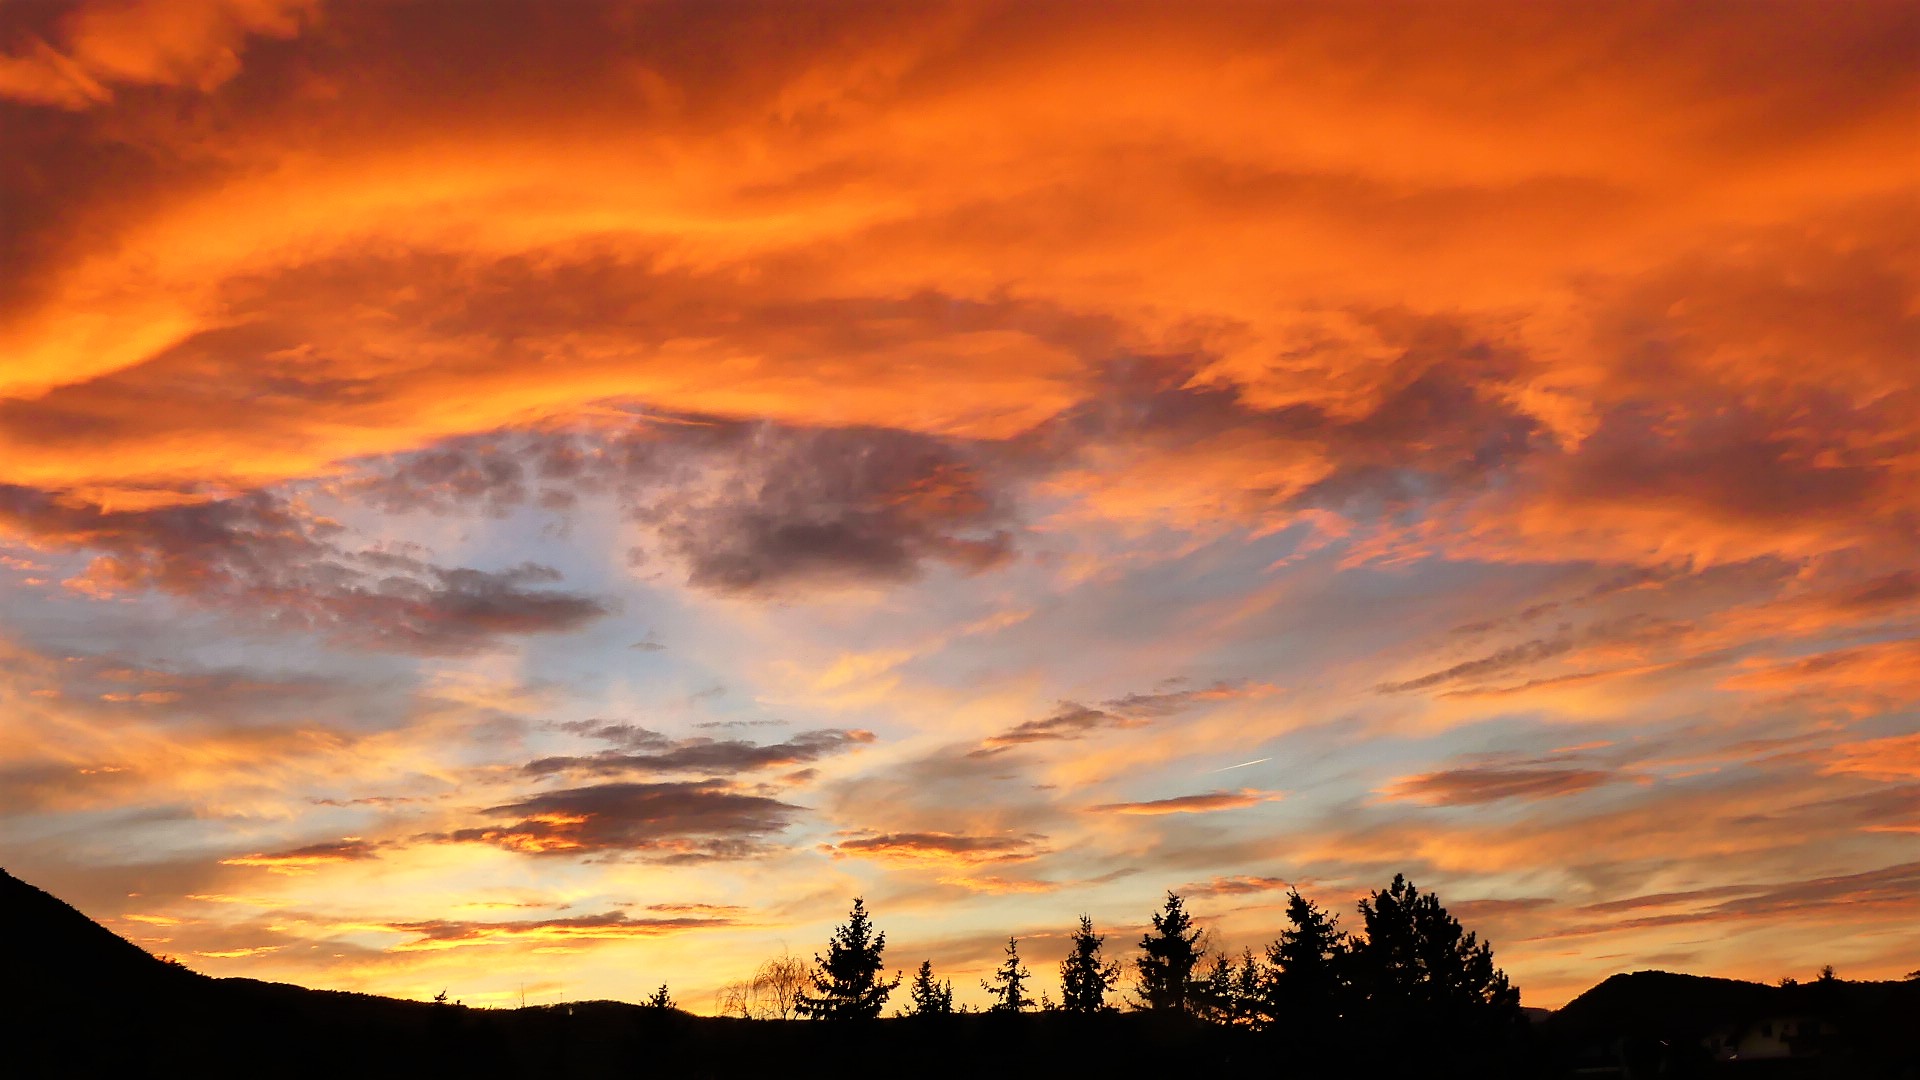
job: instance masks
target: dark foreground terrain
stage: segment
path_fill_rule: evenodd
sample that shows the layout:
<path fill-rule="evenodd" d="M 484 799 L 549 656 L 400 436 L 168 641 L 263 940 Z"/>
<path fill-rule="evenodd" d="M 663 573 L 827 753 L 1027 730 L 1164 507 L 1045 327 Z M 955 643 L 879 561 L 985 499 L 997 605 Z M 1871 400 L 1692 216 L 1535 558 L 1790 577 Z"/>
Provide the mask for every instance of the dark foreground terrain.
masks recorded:
<path fill-rule="evenodd" d="M 198 1076 L 457 1077 L 1014 1076 L 1401 1075 L 1417 1080 L 1439 1076 L 1736 1076 L 1920 1079 L 1920 983 L 1826 982 L 1786 988 L 1657 972 L 1615 976 L 1496 1047 L 1462 1047 L 1437 1030 L 1411 1046 L 1348 1031 L 1331 1046 L 1308 1031 L 1249 1033 L 1139 1012 L 1085 1017 L 1064 1014 L 976 1015 L 854 1023 L 730 1020 L 607 1001 L 511 1010 L 479 1010 L 237 979 L 213 979 L 155 958 L 38 889 L 0 872 L 4 994 L 0 1022 L 0 1076 Z"/>

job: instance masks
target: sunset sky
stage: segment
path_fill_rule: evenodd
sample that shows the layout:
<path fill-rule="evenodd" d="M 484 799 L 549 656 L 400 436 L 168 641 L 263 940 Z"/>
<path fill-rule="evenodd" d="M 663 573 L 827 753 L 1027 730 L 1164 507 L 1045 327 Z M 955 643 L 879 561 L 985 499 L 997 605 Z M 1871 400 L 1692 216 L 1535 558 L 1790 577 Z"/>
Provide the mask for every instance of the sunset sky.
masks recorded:
<path fill-rule="evenodd" d="M 1487 939 L 1531 1006 L 1556 1006 L 1612 972 L 1657 968 L 1745 978 L 1896 978 L 1920 965 L 1920 13 L 1916 3 L 1143 4 L 348 3 L 319 0 L 135 0 L 0 8 L 0 864 L 146 947 L 206 972 L 475 1005 L 643 997 L 663 981 L 694 1011 L 782 947 L 810 957 L 861 894 L 904 971 L 927 959 L 971 1002 L 1011 933 L 1046 986 L 1081 911 L 1126 955 L 1169 887 L 1225 949 L 1271 941 L 1290 885 L 1355 922 L 1354 901 L 1404 871 Z"/>

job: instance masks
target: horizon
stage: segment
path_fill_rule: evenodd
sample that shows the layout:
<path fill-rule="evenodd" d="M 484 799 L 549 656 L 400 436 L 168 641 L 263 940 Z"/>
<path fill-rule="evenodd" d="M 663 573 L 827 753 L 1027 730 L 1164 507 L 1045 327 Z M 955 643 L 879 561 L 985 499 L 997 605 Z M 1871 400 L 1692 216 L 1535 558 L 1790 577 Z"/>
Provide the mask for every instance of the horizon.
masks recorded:
<path fill-rule="evenodd" d="M 642 999 L 664 980 L 691 1012 L 783 950 L 809 960 L 862 895 L 900 972 L 926 960 L 975 1006 L 1010 934 L 1044 986 L 1083 912 L 1123 958 L 1170 889 L 1229 952 L 1274 939 L 1292 887 L 1355 927 L 1354 904 L 1402 872 L 1480 936 L 1531 1007 L 1554 1008 L 1613 973 L 1655 968 L 1742 979 L 1899 979 L 1920 965 L 1920 245 L 1920 7 L 1910 3 L 1528 4 L 429 4 L 400 8 L 335 0 L 66 0 L 1 8 L 0 463 L 0 864 L 144 948 L 205 972 L 423 1000 L 444 988 L 471 1005 Z"/>

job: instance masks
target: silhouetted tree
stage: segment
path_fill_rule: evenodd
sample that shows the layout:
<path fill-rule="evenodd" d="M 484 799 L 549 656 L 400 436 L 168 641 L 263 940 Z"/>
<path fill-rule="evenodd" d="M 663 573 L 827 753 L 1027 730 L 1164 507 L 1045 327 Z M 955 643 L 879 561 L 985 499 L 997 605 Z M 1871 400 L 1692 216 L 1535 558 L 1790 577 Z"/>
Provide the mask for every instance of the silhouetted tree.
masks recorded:
<path fill-rule="evenodd" d="M 648 999 L 645 1003 L 647 1007 L 663 1010 L 673 1009 L 677 1006 L 670 995 L 668 985 L 663 983 Z"/>
<path fill-rule="evenodd" d="M 1148 1010 L 1188 1012 L 1193 980 L 1192 973 L 1201 956 L 1201 932 L 1193 928 L 1180 896 L 1169 890 L 1163 912 L 1152 915 L 1152 931 L 1139 943 L 1143 953 L 1135 961 L 1137 972 L 1136 992 L 1142 1006 Z"/>
<path fill-rule="evenodd" d="M 1355 989 L 1364 996 L 1367 1029 L 1383 1049 L 1397 1043 L 1425 1048 L 1427 1052 L 1463 1060 L 1496 1052 L 1521 1025 L 1517 991 L 1493 964 L 1491 947 L 1464 930 L 1431 893 L 1422 894 L 1401 875 L 1397 874 L 1391 886 L 1360 902 L 1366 937 L 1353 943 L 1349 964 Z"/>
<path fill-rule="evenodd" d="M 1517 1007 L 1518 995 L 1502 972 L 1493 966 L 1491 949 L 1448 914 L 1434 893 L 1421 894 L 1403 875 L 1396 875 L 1393 884 L 1359 903 L 1367 936 L 1353 947 L 1354 966 L 1364 989 L 1372 996 L 1394 997 L 1412 1003 L 1458 1006 Z"/>
<path fill-rule="evenodd" d="M 848 922 L 837 928 L 830 940 L 826 957 L 814 956 L 819 969 L 808 974 L 813 990 L 800 992 L 796 1008 L 800 1014 L 816 1019 L 872 1019 L 878 1017 L 888 997 L 902 980 L 898 975 L 891 981 L 881 979 L 885 934 L 874 932 L 861 898 L 855 898 Z"/>
<path fill-rule="evenodd" d="M 1267 949 L 1267 959 L 1273 971 L 1264 988 L 1266 999 L 1264 1011 L 1272 1022 L 1292 1021 L 1288 1026 L 1299 1029 L 1301 1039 L 1308 1043 L 1331 1040 L 1335 1024 L 1347 1009 L 1349 994 L 1345 970 L 1350 944 L 1345 934 L 1338 930 L 1337 919 L 1292 889 L 1289 893 L 1287 908 L 1288 926 Z"/>
<path fill-rule="evenodd" d="M 781 955 L 763 961 L 749 979 L 723 986 L 717 995 L 720 1014 L 748 1019 L 790 1019 L 796 1014 L 799 996 L 808 983 L 810 974 L 806 962 L 783 951 Z"/>
<path fill-rule="evenodd" d="M 1079 918 L 1079 927 L 1070 940 L 1070 951 L 1060 966 L 1062 993 L 1060 1007 L 1066 1011 L 1078 1013 L 1098 1013 L 1112 1010 L 1105 1000 L 1107 993 L 1114 989 L 1120 979 L 1121 969 L 1118 962 L 1104 962 L 1101 952 L 1104 936 L 1095 934 L 1090 917 L 1084 914 Z"/>
<path fill-rule="evenodd" d="M 1255 1029 L 1267 1026 L 1269 1019 L 1268 1008 L 1271 968 L 1250 949 L 1244 949 L 1238 958 L 1224 952 L 1214 954 L 1204 973 L 1195 978 L 1190 999 L 1192 1012 L 1202 1019 L 1225 1026 Z"/>
<path fill-rule="evenodd" d="M 934 981 L 930 960 L 924 960 L 909 988 L 911 1005 L 906 1015 L 920 1017 L 949 1015 L 954 1013 L 951 981 Z"/>
<path fill-rule="evenodd" d="M 1006 948 L 1006 959 L 998 969 L 991 981 L 982 980 L 981 985 L 997 1000 L 987 1011 L 1001 1013 L 1017 1013 L 1025 1010 L 1033 1004 L 1032 999 L 1024 994 L 1023 985 L 1030 973 L 1019 960 L 1017 953 L 1017 940 L 1010 936 Z"/>

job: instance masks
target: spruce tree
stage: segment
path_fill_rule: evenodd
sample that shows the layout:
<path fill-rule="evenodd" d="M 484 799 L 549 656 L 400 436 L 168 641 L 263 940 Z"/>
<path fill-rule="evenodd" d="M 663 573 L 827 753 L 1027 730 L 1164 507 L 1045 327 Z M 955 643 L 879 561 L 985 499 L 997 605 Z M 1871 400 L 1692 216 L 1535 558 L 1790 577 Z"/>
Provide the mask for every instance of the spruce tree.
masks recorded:
<path fill-rule="evenodd" d="M 1236 1027 L 1264 1028 L 1270 1025 L 1273 1018 L 1266 1008 L 1273 971 L 1249 948 L 1245 948 L 1233 971 L 1231 983 L 1224 995 L 1229 1004 L 1229 1022 Z"/>
<path fill-rule="evenodd" d="M 911 1005 L 906 1015 L 920 1017 L 949 1015 L 953 1013 L 952 988 L 950 981 L 934 981 L 930 960 L 924 960 L 909 988 Z"/>
<path fill-rule="evenodd" d="M 1223 952 L 1213 954 L 1210 964 L 1194 979 L 1189 996 L 1189 1011 L 1200 1019 L 1213 1023 L 1228 1025 L 1233 1021 L 1233 1005 L 1235 966 L 1232 957 Z"/>
<path fill-rule="evenodd" d="M 1117 985 L 1122 970 L 1117 962 L 1104 962 L 1100 951 L 1105 937 L 1094 933 L 1090 917 L 1084 914 L 1080 917 L 1078 930 L 1072 935 L 1069 953 L 1060 966 L 1062 991 L 1061 1008 L 1066 1011 L 1080 1013 L 1097 1013 L 1112 1010 L 1104 998 Z"/>
<path fill-rule="evenodd" d="M 1017 1013 L 1025 1010 L 1034 1003 L 1023 991 L 1023 985 L 1030 973 L 1019 960 L 1017 953 L 1017 940 L 1010 936 L 1006 949 L 1007 958 L 996 972 L 992 982 L 983 980 L 981 986 L 997 999 L 988 1011 L 998 1013 Z"/>
<path fill-rule="evenodd" d="M 830 940 L 826 957 L 815 954 L 817 969 L 809 975 L 813 990 L 801 992 L 796 1008 L 800 1014 L 816 1019 L 872 1019 L 878 1017 L 888 997 L 901 981 L 899 975 L 890 981 L 881 978 L 885 935 L 874 931 L 861 898 L 856 898 L 847 923 L 837 928 Z"/>
<path fill-rule="evenodd" d="M 1169 890 L 1163 911 L 1152 916 L 1152 931 L 1141 940 L 1142 955 L 1136 959 L 1138 997 L 1142 1006 L 1149 1011 L 1189 1012 L 1193 986 L 1193 971 L 1201 956 L 1201 932 L 1193 928 L 1180 896 Z"/>
<path fill-rule="evenodd" d="M 1347 936 L 1338 929 L 1338 917 L 1325 912 L 1294 889 L 1289 892 L 1287 911 L 1289 926 L 1267 950 L 1267 958 L 1273 972 L 1266 986 L 1265 1011 L 1276 1020 L 1289 1016 L 1303 1028 L 1324 1035 L 1347 1009 L 1346 965 L 1350 945 Z"/>

